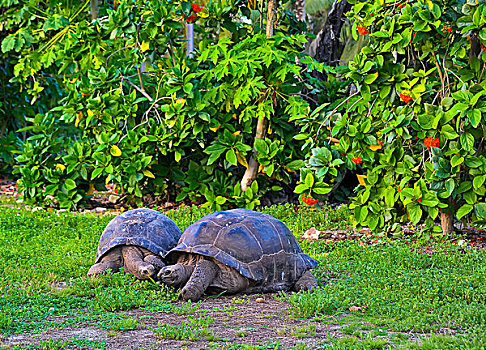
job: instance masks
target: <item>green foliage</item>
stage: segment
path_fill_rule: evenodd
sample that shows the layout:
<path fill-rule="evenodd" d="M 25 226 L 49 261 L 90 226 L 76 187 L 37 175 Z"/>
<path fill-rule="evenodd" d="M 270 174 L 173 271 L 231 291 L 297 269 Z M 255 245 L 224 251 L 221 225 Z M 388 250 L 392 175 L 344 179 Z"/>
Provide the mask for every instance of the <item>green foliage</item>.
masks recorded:
<path fill-rule="evenodd" d="M 281 297 L 290 302 L 290 314 L 279 315 L 279 321 L 287 336 L 321 337 L 324 322 L 335 328 L 348 325 L 344 332 L 356 334 L 359 338 L 320 338 L 324 343 L 341 349 L 368 348 L 386 340 L 391 345 L 413 348 L 433 349 L 480 348 L 485 346 L 485 304 L 486 290 L 483 282 L 486 276 L 484 261 L 486 250 L 455 246 L 445 243 L 423 246 L 418 244 L 413 246 L 397 241 L 369 245 L 362 241 L 353 241 L 331 244 L 321 241 L 300 243 L 303 251 L 322 262 L 313 272 L 322 287 L 311 293 L 296 293 Z M 161 333 L 168 337 L 205 338 L 218 328 L 222 319 L 227 316 L 230 321 L 239 301 L 248 302 L 248 297 L 222 300 L 213 305 L 209 299 L 198 304 L 176 302 L 177 291 L 146 281 L 136 281 L 133 276 L 120 273 L 90 278 L 84 276 L 93 262 L 100 234 L 111 218 L 107 216 L 39 211 L 35 212 L 6 207 L 0 214 L 0 268 L 1 273 L 0 286 L 0 332 L 7 336 L 16 333 L 31 335 L 46 331 L 54 332 L 62 328 L 87 327 L 108 330 L 133 328 L 138 326 L 133 314 L 155 317 L 160 312 L 191 316 L 193 320 L 162 327 Z M 311 224 L 321 231 L 335 226 L 338 221 L 346 221 L 346 213 L 343 208 L 335 209 L 327 208 L 324 212 L 288 206 L 276 206 L 264 210 L 282 221 L 299 237 Z M 129 313 L 94 307 L 98 301 L 110 295 L 115 295 L 134 308 L 139 301 L 136 296 L 140 295 L 147 299 L 146 306 Z M 207 213 L 205 208 L 185 207 L 166 213 L 183 229 Z M 280 343 L 247 345 L 234 343 L 219 339 L 220 344 L 207 344 L 210 349 L 282 349 Z M 95 345 L 96 340 L 65 338 L 56 345 L 69 347 L 105 347 L 101 342 Z M 312 326 L 285 319 L 292 316 L 313 318 L 316 335 Z M 446 328 L 452 332 L 448 338 L 439 338 L 428 332 L 440 331 Z M 349 312 L 351 306 L 364 307 L 365 312 Z M 55 347 L 57 340 L 45 340 L 46 346 Z M 424 340 L 417 344 L 417 336 Z M 258 317 L 269 316 L 265 312 Z M 122 291 L 130 297 L 121 296 Z M 396 340 L 394 334 L 401 335 Z"/>
<path fill-rule="evenodd" d="M 192 341 L 196 341 L 203 338 L 210 340 L 214 340 L 214 334 L 208 327 L 215 321 L 209 316 L 196 318 L 192 316 L 188 316 L 188 321 L 183 321 L 180 326 L 176 326 L 159 322 L 157 328 L 148 328 L 158 337 L 164 339 L 188 340 Z"/>
<path fill-rule="evenodd" d="M 446 242 L 426 248 L 419 245 L 412 246 L 404 242 L 394 241 L 370 246 L 361 243 L 343 242 L 334 244 L 330 252 L 317 242 L 311 246 L 316 250 L 315 256 L 321 263 L 313 272 L 319 277 L 325 271 L 329 279 L 326 284 L 316 291 L 296 293 L 283 297 L 292 304 L 292 311 L 296 317 L 309 317 L 323 315 L 349 315 L 351 307 L 360 307 L 362 311 L 351 312 L 353 316 L 343 319 L 344 324 L 356 318 L 373 322 L 393 331 L 402 332 L 410 331 L 427 332 L 446 327 L 454 329 L 482 329 L 486 323 L 486 307 L 484 300 L 486 289 L 481 281 L 486 271 L 481 262 L 486 250 L 469 250 L 465 253 L 458 247 Z"/>
<path fill-rule="evenodd" d="M 119 1 L 114 8 L 111 4 L 101 5 L 99 19 L 90 22 L 86 3 L 49 7 L 33 2 L 22 2 L 37 17 L 20 17 L 15 21 L 20 30 L 3 38 L 2 49 L 5 54 L 16 55 L 13 81 L 23 82 L 34 79 L 38 87 L 32 95 L 39 99 L 50 82 L 44 78 L 45 70 L 53 70 L 62 83 L 64 97 L 56 107 L 29 120 L 33 124 L 22 130 L 34 133 L 17 159 L 20 187 L 27 202 L 43 203 L 54 200 L 62 208 L 75 207 L 91 196 L 94 189 L 103 189 L 106 183 L 114 184 L 122 197 L 140 205 L 144 195 L 180 201 L 205 202 L 214 209 L 231 206 L 255 208 L 264 192 L 281 190 L 280 183 L 292 183 L 292 174 L 298 167 L 295 161 L 302 157 L 301 144 L 292 140 L 296 129 L 294 120 L 308 111 L 308 105 L 299 94 L 303 89 L 312 87 L 315 81 L 310 78 L 310 71 L 325 69 L 302 52 L 306 38 L 293 29 L 290 12 L 282 15 L 274 37 L 267 39 L 260 29 L 262 14 L 258 9 L 249 10 L 245 1 L 211 2 L 197 15 L 198 25 L 208 30 L 197 35 L 199 44 L 193 58 L 187 58 L 182 43 L 184 33 L 181 15 L 189 15 L 189 2 L 149 1 Z M 242 193 L 238 185 L 252 152 L 255 125 L 258 118 L 271 118 L 271 128 L 266 141 L 257 141 L 255 154 L 260 167 L 259 182 Z M 251 19 L 251 23 L 236 23 L 233 18 L 243 15 Z M 69 124 L 77 138 L 66 138 Z M 21 13 L 20 7 L 8 13 L 13 18 Z"/>
<path fill-rule="evenodd" d="M 486 218 L 485 194 L 486 164 L 484 141 L 484 116 L 486 102 L 482 77 L 486 39 L 482 27 L 486 20 L 482 14 L 486 5 L 482 3 L 448 1 L 419 0 L 400 3 L 391 1 L 368 1 L 356 2 L 348 16 L 354 21 L 353 34 L 355 38 L 369 31 L 370 41 L 348 66 L 348 71 L 343 75 L 356 85 L 358 92 L 341 101 L 336 107 L 320 107 L 318 120 L 321 124 L 311 129 L 313 151 L 306 163 L 308 168 L 313 170 L 317 182 L 331 183 L 334 179 L 326 174 L 343 174 L 345 169 L 361 171 L 364 176 L 350 207 L 353 211 L 355 226 L 369 226 L 372 230 L 392 232 L 398 230 L 400 222 L 411 221 L 414 225 L 423 222 L 430 231 L 437 233 L 441 230 L 433 225 L 439 214 L 478 223 L 484 223 Z"/>

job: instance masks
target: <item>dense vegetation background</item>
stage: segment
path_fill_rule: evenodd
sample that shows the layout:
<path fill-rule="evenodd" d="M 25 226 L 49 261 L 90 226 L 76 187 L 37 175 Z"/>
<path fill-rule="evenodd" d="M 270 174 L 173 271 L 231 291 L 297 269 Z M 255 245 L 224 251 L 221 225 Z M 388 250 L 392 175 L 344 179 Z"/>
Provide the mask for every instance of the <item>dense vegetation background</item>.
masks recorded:
<path fill-rule="evenodd" d="M 482 224 L 486 218 L 484 137 L 483 114 L 486 105 L 483 80 L 486 37 L 484 3 L 475 1 L 361 1 L 308 3 L 313 16 L 304 16 L 301 3 L 226 0 L 197 3 L 165 1 L 138 1 L 92 2 L 6 0 L 0 1 L 1 29 L 0 172 L 16 176 L 25 201 L 70 208 L 83 204 L 96 191 L 113 185 L 119 199 L 139 205 L 152 200 L 199 202 L 212 208 L 247 207 L 311 197 L 319 199 L 349 199 L 355 224 L 391 234 L 399 232 L 401 222 L 425 223 L 425 229 L 435 234 L 452 232 L 454 219 Z M 196 51 L 187 57 L 185 31 L 187 24 L 194 26 Z M 346 177 L 359 181 L 357 188 L 339 186 Z M 317 35 L 311 44 L 309 33 L 313 29 Z M 319 17 L 319 5 L 327 15 Z"/>

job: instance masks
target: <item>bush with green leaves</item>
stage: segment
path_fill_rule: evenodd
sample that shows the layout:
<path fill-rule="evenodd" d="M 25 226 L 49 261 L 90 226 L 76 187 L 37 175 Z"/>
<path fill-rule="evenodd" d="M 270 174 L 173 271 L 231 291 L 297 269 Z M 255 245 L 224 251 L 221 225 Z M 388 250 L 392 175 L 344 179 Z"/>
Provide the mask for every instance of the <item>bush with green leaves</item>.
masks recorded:
<path fill-rule="evenodd" d="M 353 36 L 368 35 L 370 39 L 368 43 L 349 65 L 344 77 L 351 79 L 358 91 L 335 104 L 332 109 L 326 106 L 316 113 L 315 127 L 305 126 L 303 132 L 313 145 L 314 149 L 307 163 L 315 180 L 304 183 L 318 183 L 329 173 L 334 174 L 349 169 L 362 173 L 356 195 L 351 201 L 350 207 L 354 212 L 354 221 L 358 227 L 367 226 L 376 231 L 396 232 L 401 222 L 424 223 L 432 233 L 451 232 L 455 218 L 483 224 L 486 218 L 485 186 L 486 172 L 484 114 L 486 110 L 485 83 L 486 3 L 474 1 L 455 1 L 417 0 L 400 2 L 399 1 L 357 1 L 348 15 L 353 22 Z M 440 217 L 441 227 L 434 224 Z"/>
<path fill-rule="evenodd" d="M 301 95 L 302 89 L 311 87 L 309 71 L 325 69 L 301 52 L 306 39 L 289 25 L 291 18 L 290 14 L 282 15 L 273 38 L 266 38 L 259 28 L 263 14 L 243 1 L 217 1 L 206 5 L 197 15 L 196 26 L 208 27 L 207 34 L 198 34 L 198 48 L 192 58 L 185 55 L 183 21 L 191 12 L 190 2 L 150 1 L 137 0 L 101 5 L 98 19 L 89 20 L 87 2 L 49 7 L 31 2 L 19 1 L 37 16 L 35 21 L 25 19 L 21 30 L 30 40 L 17 39 L 18 33 L 7 36 L 2 43 L 3 52 L 18 52 L 18 62 L 15 67 L 15 77 L 20 81 L 36 78 L 44 69 L 53 68 L 62 79 L 65 97 L 46 114 L 37 116 L 29 128 L 36 132 L 17 159 L 21 176 L 20 186 L 27 201 L 43 202 L 47 196 L 53 196 L 61 207 L 72 207 L 108 183 L 116 185 L 120 195 L 139 204 L 147 194 L 167 199 L 201 202 L 218 210 L 223 206 L 254 207 L 259 204 L 261 195 L 270 190 L 280 191 L 282 184 L 293 183 L 292 175 L 302 164 L 301 142 L 292 141 L 296 131 L 294 120 L 307 113 L 308 105 Z M 259 118 L 269 118 L 271 123 L 267 139 L 255 142 L 256 158 L 260 166 L 260 177 L 243 193 L 238 184 L 253 153 L 255 124 Z M 59 126 L 65 123 L 81 130 L 79 138 L 58 138 Z M 249 23 L 234 21 L 235 16 L 247 16 Z M 20 4 L 15 15 L 20 15 L 24 8 Z"/>

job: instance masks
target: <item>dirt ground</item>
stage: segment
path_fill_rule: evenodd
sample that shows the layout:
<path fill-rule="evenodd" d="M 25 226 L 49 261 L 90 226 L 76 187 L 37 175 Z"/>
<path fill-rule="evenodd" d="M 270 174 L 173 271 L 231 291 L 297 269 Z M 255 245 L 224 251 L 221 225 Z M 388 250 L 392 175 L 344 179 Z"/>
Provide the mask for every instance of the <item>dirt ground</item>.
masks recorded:
<path fill-rule="evenodd" d="M 314 348 L 325 342 L 328 336 L 338 337 L 342 336 L 339 325 L 328 325 L 313 321 L 292 317 L 289 304 L 279 301 L 271 295 L 253 295 L 249 296 L 207 298 L 201 303 L 195 313 L 191 315 L 178 315 L 173 313 L 151 312 L 139 309 L 130 310 L 125 318 L 136 318 L 144 324 L 138 330 L 112 331 L 98 328 L 93 325 L 82 325 L 72 328 L 52 329 L 34 334 L 17 334 L 1 339 L 2 347 L 10 348 L 17 347 L 39 346 L 42 342 L 60 339 L 64 341 L 76 338 L 91 341 L 91 348 L 96 348 L 95 342 L 105 342 L 107 349 L 211 349 L 222 349 L 235 343 L 252 345 L 279 344 L 279 349 L 291 349 L 300 343 L 309 349 Z M 188 320 L 189 316 L 196 317 L 205 317 L 210 316 L 215 322 L 208 326 L 214 335 L 213 339 L 202 339 L 195 341 L 186 340 L 163 339 L 156 336 L 150 328 L 157 328 L 159 322 L 162 324 L 179 325 Z M 264 302 L 256 302 L 257 298 L 264 298 Z"/>

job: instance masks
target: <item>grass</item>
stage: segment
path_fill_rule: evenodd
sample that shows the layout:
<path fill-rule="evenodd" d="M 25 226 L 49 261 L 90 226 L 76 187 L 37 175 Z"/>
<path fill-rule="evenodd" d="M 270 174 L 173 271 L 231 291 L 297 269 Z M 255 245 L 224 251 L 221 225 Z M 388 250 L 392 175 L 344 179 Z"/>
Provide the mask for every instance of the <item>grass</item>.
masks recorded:
<path fill-rule="evenodd" d="M 322 241 L 300 243 L 304 251 L 321 262 L 314 272 L 322 287 L 311 293 L 281 294 L 276 297 L 289 302 L 292 307 L 288 318 L 306 318 L 318 323 L 339 327 L 338 336 L 321 337 L 320 348 L 339 349 L 384 349 L 392 347 L 407 349 L 485 349 L 486 342 L 486 250 L 463 248 L 444 242 L 408 245 L 405 241 L 396 240 L 370 245 L 357 241 L 348 241 L 331 244 Z M 147 313 L 162 312 L 186 316 L 185 320 L 176 325 L 159 324 L 151 330 L 160 338 L 192 340 L 204 339 L 213 341 L 207 348 L 222 349 L 284 349 L 278 342 L 258 345 L 243 344 L 247 336 L 245 330 L 240 331 L 238 343 L 232 344 L 216 338 L 212 330 L 213 320 L 209 315 L 200 316 L 199 303 L 174 303 L 178 291 L 150 282 L 140 282 L 130 275 L 116 274 L 90 280 L 84 276 L 93 262 L 100 234 L 112 217 L 89 214 L 56 213 L 43 211 L 31 212 L 21 209 L 3 207 L 0 212 L 0 336 L 24 333 L 34 334 L 50 329 L 91 326 L 114 332 L 119 332 L 146 327 L 143 320 L 127 315 L 126 310 L 138 308 Z M 320 230 L 342 228 L 348 224 L 348 213 L 345 208 L 311 211 L 286 205 L 264 209 L 270 214 L 284 221 L 296 235 L 302 235 L 305 230 L 313 226 Z M 30 348 L 104 348 L 105 344 L 78 338 L 66 339 L 52 338 Z M 183 229 L 208 213 L 206 209 L 185 207 L 166 213 Z M 280 328 L 283 335 L 303 341 L 306 337 L 316 337 L 316 329 L 312 325 L 296 327 L 282 324 Z M 246 296 L 236 296 L 222 312 L 226 312 L 230 323 L 232 307 L 244 308 L 250 301 Z M 298 343 L 294 349 L 305 348 L 305 343 Z M 420 248 L 427 244 L 428 250 Z"/>

